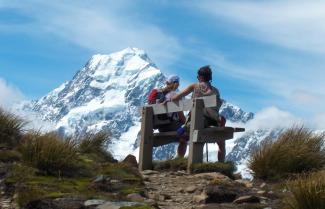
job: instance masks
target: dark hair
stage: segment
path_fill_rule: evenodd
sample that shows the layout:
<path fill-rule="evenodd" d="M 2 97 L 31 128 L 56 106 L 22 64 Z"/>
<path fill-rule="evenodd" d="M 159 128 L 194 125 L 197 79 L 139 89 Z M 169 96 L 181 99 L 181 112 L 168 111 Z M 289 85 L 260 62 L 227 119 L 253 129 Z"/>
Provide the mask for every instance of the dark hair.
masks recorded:
<path fill-rule="evenodd" d="M 205 65 L 207 66 L 204 66 L 200 68 L 199 68 L 198 72 L 198 76 L 202 76 L 204 80 L 204 81 L 208 82 L 206 81 L 211 81 L 212 79 L 212 73 L 211 69 L 209 65 Z"/>

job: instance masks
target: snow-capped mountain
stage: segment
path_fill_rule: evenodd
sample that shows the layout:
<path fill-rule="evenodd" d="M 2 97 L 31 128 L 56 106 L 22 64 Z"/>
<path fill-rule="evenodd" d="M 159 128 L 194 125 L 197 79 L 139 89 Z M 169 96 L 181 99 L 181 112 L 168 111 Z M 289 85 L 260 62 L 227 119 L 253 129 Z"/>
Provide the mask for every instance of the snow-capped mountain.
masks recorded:
<path fill-rule="evenodd" d="M 80 134 L 91 131 L 94 132 L 105 130 L 110 131 L 113 137 L 109 148 L 115 156 L 120 159 L 130 153 L 134 153 L 138 146 L 136 142 L 139 137 L 140 123 L 140 118 L 139 107 L 145 104 L 148 93 L 151 89 L 163 85 L 165 78 L 163 74 L 151 60 L 145 52 L 136 48 L 128 48 L 118 52 L 107 55 L 94 55 L 80 71 L 76 73 L 72 80 L 66 82 L 45 96 L 24 106 L 24 108 L 38 113 L 44 121 L 49 121 L 56 124 L 56 129 L 63 135 Z M 221 114 L 225 116 L 228 121 L 235 122 L 245 123 L 254 117 L 254 114 L 245 112 L 236 106 L 224 101 L 221 110 Z M 168 145 L 163 147 L 157 148 L 154 152 L 154 158 L 159 159 L 165 158 L 171 156 L 175 153 L 175 145 Z M 228 159 L 240 160 L 240 153 L 245 153 L 241 148 L 246 139 L 238 139 L 238 145 L 234 146 L 233 152 L 229 152 Z M 250 140 L 252 144 L 254 140 Z"/>

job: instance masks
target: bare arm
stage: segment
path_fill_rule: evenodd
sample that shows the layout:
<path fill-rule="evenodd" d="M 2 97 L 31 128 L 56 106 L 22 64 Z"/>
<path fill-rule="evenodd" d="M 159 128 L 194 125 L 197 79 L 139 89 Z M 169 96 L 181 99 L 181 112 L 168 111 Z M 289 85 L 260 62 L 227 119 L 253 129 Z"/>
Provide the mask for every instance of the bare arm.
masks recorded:
<path fill-rule="evenodd" d="M 187 87 L 182 91 L 176 95 L 171 98 L 171 100 L 176 100 L 176 101 L 182 98 L 183 97 L 187 96 L 189 94 L 194 91 L 195 86 L 196 84 L 194 83 L 192 84 Z"/>

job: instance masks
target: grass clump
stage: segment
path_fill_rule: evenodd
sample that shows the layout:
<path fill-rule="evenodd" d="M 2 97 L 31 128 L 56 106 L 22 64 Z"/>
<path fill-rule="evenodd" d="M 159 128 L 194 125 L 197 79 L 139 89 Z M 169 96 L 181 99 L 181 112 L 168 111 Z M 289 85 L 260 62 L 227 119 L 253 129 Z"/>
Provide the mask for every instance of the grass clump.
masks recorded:
<path fill-rule="evenodd" d="M 16 147 L 22 137 L 23 126 L 27 123 L 22 120 L 22 119 L 15 115 L 10 113 L 6 112 L 0 108 L 0 148 L 2 147 L 11 148 Z"/>
<path fill-rule="evenodd" d="M 314 134 L 302 125 L 301 127 L 293 127 L 287 130 L 274 142 L 267 142 L 262 145 L 259 150 L 253 153 L 248 165 L 253 172 L 254 177 L 266 180 L 276 180 L 287 177 L 290 175 L 309 171 L 322 169 L 325 165 L 324 135 L 325 134 Z"/>
<path fill-rule="evenodd" d="M 174 158 L 176 159 L 172 159 L 164 161 L 159 161 L 153 162 L 154 170 L 171 170 L 175 171 L 180 170 L 186 170 L 187 168 L 187 158 Z"/>
<path fill-rule="evenodd" d="M 82 154 L 86 155 L 92 158 L 101 162 L 113 162 L 114 160 L 113 156 L 107 151 L 106 146 L 108 142 L 110 134 L 104 132 L 100 132 L 95 134 L 91 134 L 89 133 L 84 135 L 75 141 L 79 141 L 78 147 L 78 151 Z"/>
<path fill-rule="evenodd" d="M 22 140 L 18 149 L 22 155 L 22 159 L 26 164 L 36 168 L 48 175 L 71 175 L 72 173 L 76 173 L 76 169 L 78 166 L 78 156 L 77 152 L 76 145 L 73 141 L 69 140 L 64 140 L 59 137 L 55 134 L 51 133 L 43 134 L 33 132 L 25 135 Z"/>
<path fill-rule="evenodd" d="M 325 171 L 321 171 L 316 173 L 304 174 L 300 175 L 299 177 L 294 180 L 287 183 L 287 187 L 291 194 L 285 200 L 286 209 L 325 209 Z"/>

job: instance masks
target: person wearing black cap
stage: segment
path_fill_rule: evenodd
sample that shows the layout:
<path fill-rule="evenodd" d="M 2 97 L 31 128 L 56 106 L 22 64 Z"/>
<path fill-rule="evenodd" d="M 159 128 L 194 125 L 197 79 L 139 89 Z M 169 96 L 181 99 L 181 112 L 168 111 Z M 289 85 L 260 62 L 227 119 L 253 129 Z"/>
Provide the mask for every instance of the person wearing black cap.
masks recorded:
<path fill-rule="evenodd" d="M 216 126 L 225 125 L 220 123 L 224 122 L 220 120 L 221 118 L 219 115 L 219 110 L 222 104 L 222 99 L 221 101 L 219 90 L 215 87 L 211 85 L 212 77 L 212 72 L 210 66 L 207 65 L 202 67 L 198 70 L 197 75 L 198 82 L 191 84 L 182 91 L 171 98 L 171 101 L 177 101 L 191 93 L 192 93 L 192 98 L 215 95 L 218 104 L 214 107 L 204 108 L 204 126 L 207 127 L 211 125 Z M 218 154 L 218 162 L 224 162 L 225 158 L 225 141 L 221 140 L 217 142 L 219 147 Z M 185 125 L 189 125 L 190 118 L 189 117 Z M 178 130 L 179 134 L 183 132 L 183 130 Z"/>

